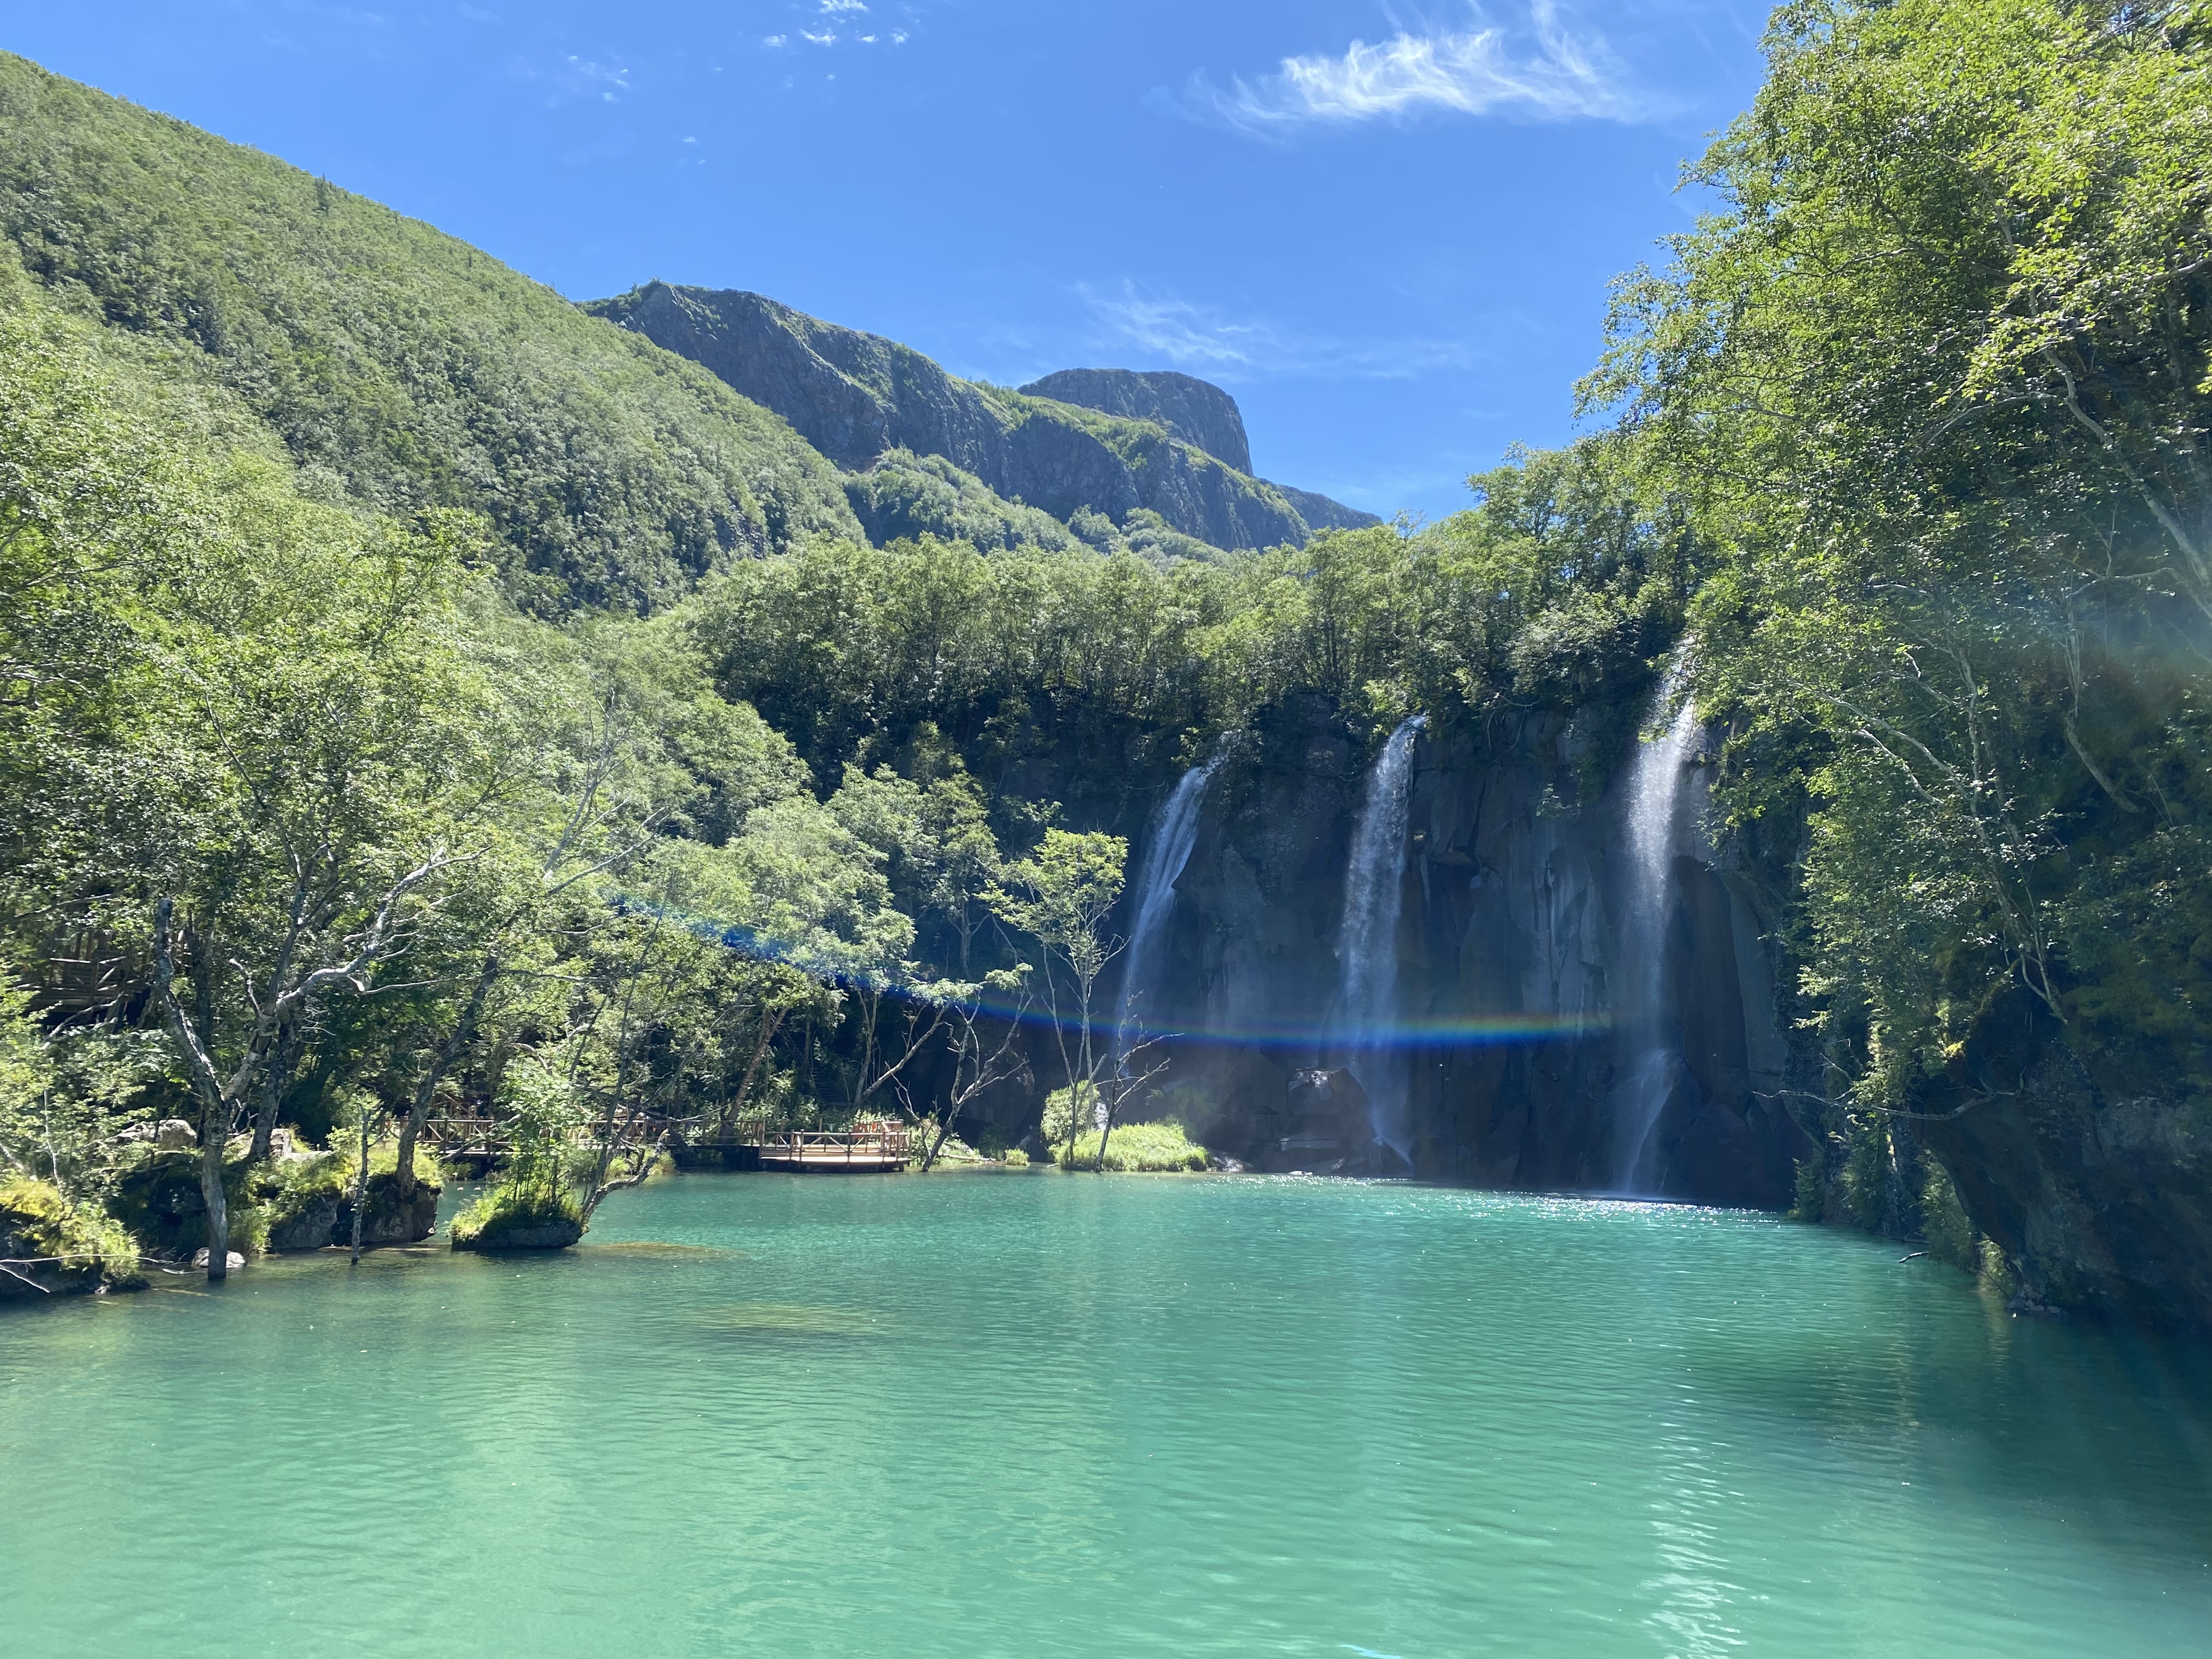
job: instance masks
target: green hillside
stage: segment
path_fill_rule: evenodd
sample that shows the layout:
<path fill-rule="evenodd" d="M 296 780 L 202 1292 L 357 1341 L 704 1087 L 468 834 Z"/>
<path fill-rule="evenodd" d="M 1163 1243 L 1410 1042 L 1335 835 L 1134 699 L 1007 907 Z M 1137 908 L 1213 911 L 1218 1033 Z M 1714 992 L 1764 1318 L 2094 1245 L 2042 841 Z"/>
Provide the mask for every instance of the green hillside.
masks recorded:
<path fill-rule="evenodd" d="M 482 512 L 506 545 L 511 589 L 543 611 L 577 603 L 650 607 L 674 598 L 728 552 L 781 550 L 801 532 L 859 533 L 836 472 L 784 423 L 691 364 L 574 309 L 558 295 L 458 240 L 274 160 L 0 54 L 0 230 L 38 280 L 106 323 L 173 343 L 270 422 L 314 488 L 386 513 L 446 505 Z"/>

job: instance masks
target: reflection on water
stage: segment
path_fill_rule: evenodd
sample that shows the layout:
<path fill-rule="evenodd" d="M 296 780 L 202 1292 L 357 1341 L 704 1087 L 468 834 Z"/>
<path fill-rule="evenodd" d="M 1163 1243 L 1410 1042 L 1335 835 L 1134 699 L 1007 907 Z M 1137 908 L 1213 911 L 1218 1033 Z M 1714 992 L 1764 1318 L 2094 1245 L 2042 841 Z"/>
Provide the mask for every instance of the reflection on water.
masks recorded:
<path fill-rule="evenodd" d="M 2212 1362 L 2204 1348 L 2002 1315 L 1941 1267 L 1868 1241 L 1740 1213 L 1308 1180 L 902 1179 L 686 1176 L 618 1197 L 581 1249 L 551 1260 L 395 1254 L 258 1264 L 216 1294 L 161 1293 L 0 1315 L 0 1623 L 9 1654 L 405 1654 L 1304 1655 L 2203 1655 L 2212 1607 Z"/>

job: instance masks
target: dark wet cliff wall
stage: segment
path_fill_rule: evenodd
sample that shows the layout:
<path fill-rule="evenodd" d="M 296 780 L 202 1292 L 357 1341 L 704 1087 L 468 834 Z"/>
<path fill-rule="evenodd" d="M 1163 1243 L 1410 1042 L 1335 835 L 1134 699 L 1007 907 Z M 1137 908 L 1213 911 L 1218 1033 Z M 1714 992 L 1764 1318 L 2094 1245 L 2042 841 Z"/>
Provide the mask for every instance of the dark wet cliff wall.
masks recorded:
<path fill-rule="evenodd" d="M 1398 939 L 1401 1046 L 1413 1173 L 1426 1178 L 1524 1190 L 1623 1191 L 1623 1071 L 1654 1034 L 1617 1029 L 1631 897 L 1619 776 L 1585 784 L 1592 758 L 1573 722 L 1543 715 L 1474 732 L 1424 732 L 1414 750 Z M 1359 1172 L 1405 1167 L 1374 1147 L 1364 1090 L 1338 1022 L 1339 941 L 1350 845 L 1372 745 L 1316 705 L 1284 713 L 1236 742 L 1215 776 L 1144 995 L 1146 1024 L 1170 1032 L 1166 1103 L 1212 1148 L 1261 1168 Z M 1692 803 L 1673 860 L 1657 1036 L 1675 1054 L 1638 1191 L 1698 1202 L 1781 1208 L 1791 1200 L 1795 1163 L 1814 1147 L 1785 1105 L 1792 1057 L 1778 1029 L 1769 927 L 1728 851 L 1703 840 Z"/>
<path fill-rule="evenodd" d="M 1705 758 L 1692 749 L 1668 855 L 1655 1019 L 1625 1019 L 1648 930 L 1632 926 L 1638 878 L 1627 831 L 1632 748 L 1584 714 L 1424 732 L 1414 748 L 1396 954 L 1412 1172 L 1425 1178 L 1508 1189 L 1634 1193 L 1719 1205 L 1790 1208 L 1800 1161 L 1836 1158 L 1820 1051 L 1790 992 L 1796 968 L 1777 945 L 1789 924 L 1790 863 L 1706 829 Z M 1148 1024 L 1173 1032 L 1164 1101 L 1208 1146 L 1263 1169 L 1362 1173 L 1404 1168 L 1373 1146 L 1358 1058 L 1337 1028 L 1340 939 L 1350 844 L 1375 744 L 1317 707 L 1283 713 L 1237 742 L 1216 774 L 1146 990 Z M 1991 1005 L 1942 1073 L 1926 1080 L 1908 1106 L 1908 1134 L 1948 1173 L 1972 1227 L 1998 1247 L 2020 1291 L 2015 1305 L 2212 1328 L 2212 1122 L 2172 1079 L 2116 1067 L 2021 991 Z M 1636 1098 L 1634 1069 L 1656 1042 L 1670 1056 L 1656 1103 Z M 1633 1173 L 1622 1150 L 1641 1110 L 1654 1109 L 1648 1156 Z M 1921 1227 L 1909 1201 L 1893 1231 L 1913 1239 Z"/>

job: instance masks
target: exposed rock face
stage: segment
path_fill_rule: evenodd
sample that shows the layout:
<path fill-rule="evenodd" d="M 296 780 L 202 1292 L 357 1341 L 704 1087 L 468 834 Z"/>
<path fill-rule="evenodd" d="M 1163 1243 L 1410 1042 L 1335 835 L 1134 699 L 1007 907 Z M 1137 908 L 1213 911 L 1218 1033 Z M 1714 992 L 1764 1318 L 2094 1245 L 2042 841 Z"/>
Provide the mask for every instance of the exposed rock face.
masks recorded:
<path fill-rule="evenodd" d="M 195 1150 L 170 1149 L 140 1161 L 125 1175 L 111 1207 L 142 1245 L 163 1256 L 185 1256 L 205 1243 L 208 1215 L 201 1184 L 200 1154 Z M 246 1200 L 245 1165 L 241 1160 L 226 1165 L 225 1182 L 234 1213 Z"/>
<path fill-rule="evenodd" d="M 270 1224 L 267 1248 L 275 1252 L 306 1251 L 351 1244 L 354 1202 L 350 1176 L 342 1185 L 279 1195 L 280 1210 Z M 416 1191 L 404 1200 L 398 1194 L 393 1174 L 386 1170 L 369 1176 L 361 1239 L 365 1247 L 411 1243 L 426 1238 L 434 1229 L 442 1186 L 436 1179 L 419 1173 Z"/>
<path fill-rule="evenodd" d="M 787 419 L 813 447 L 841 466 L 857 470 L 892 447 L 942 457 L 981 477 L 1004 445 L 1006 418 L 980 390 L 947 374 L 927 357 L 888 339 L 823 322 L 760 295 L 738 290 L 709 291 L 654 283 L 627 295 L 586 307 L 708 368 L 733 388 Z"/>
<path fill-rule="evenodd" d="M 1056 372 L 1019 389 L 1024 392 L 1127 418 L 1154 422 L 1182 443 L 1204 451 L 1238 471 L 1253 476 L 1249 442 L 1238 406 L 1229 393 L 1210 383 L 1174 372 L 1139 372 L 1118 369 L 1076 369 Z M 1365 527 L 1381 522 L 1376 515 L 1347 507 L 1324 495 L 1277 483 L 1268 486 L 1286 501 L 1311 532 Z"/>
<path fill-rule="evenodd" d="M 296 1212 L 284 1216 L 271 1224 L 268 1237 L 268 1247 L 272 1252 L 289 1253 L 319 1249 L 331 1245 L 342 1205 L 338 1197 L 334 1194 L 321 1196 Z"/>
<path fill-rule="evenodd" d="M 467 1240 L 455 1238 L 453 1249 L 490 1253 L 521 1250 L 546 1250 L 568 1248 L 579 1242 L 583 1233 L 583 1226 L 571 1219 L 553 1219 L 487 1231 Z"/>
<path fill-rule="evenodd" d="M 1137 508 L 1158 512 L 1174 529 L 1222 549 L 1304 544 L 1316 525 L 1290 496 L 1151 420 L 1135 421 L 1051 400 L 988 390 L 948 374 L 933 361 L 895 342 L 823 322 L 753 293 L 676 288 L 658 283 L 585 307 L 705 366 L 736 390 L 786 418 L 816 448 L 846 469 L 867 469 L 891 451 L 941 459 L 1008 501 L 1023 503 L 1064 520 L 1087 507 L 1121 524 Z M 1330 523 L 1374 522 L 1371 517 L 1313 496 L 1314 510 Z M 1212 392 L 1235 416 L 1234 401 L 1211 387 Z"/>
<path fill-rule="evenodd" d="M 1610 1024 L 1626 969 L 1628 863 L 1619 787 L 1574 807 L 1574 737 L 1554 719 L 1532 719 L 1516 733 L 1423 735 L 1415 753 L 1399 944 L 1401 1012 L 1419 1034 L 1408 1042 L 1413 1167 L 1419 1176 L 1509 1189 L 1619 1190 L 1619 1097 L 1628 1051 Z M 1218 772 L 1163 942 L 1158 1020 L 1194 1035 L 1175 1044 L 1170 1097 L 1198 1139 L 1266 1170 L 1378 1169 L 1365 1098 L 1329 1030 L 1349 840 L 1370 756 L 1367 745 L 1317 708 L 1279 720 Z M 1732 861 L 1687 832 L 1676 849 L 1665 947 L 1663 1024 L 1679 1060 L 1658 1117 L 1644 1191 L 1694 1201 L 1780 1208 L 1791 1201 L 1795 1164 L 1813 1145 L 1781 1103 L 1792 1057 L 1777 1027 L 1765 926 Z"/>
<path fill-rule="evenodd" d="M 1922 1144 L 1943 1162 L 1974 1224 L 1999 1244 L 2021 1282 L 2021 1302 L 2028 1307 L 2111 1309 L 2148 1322 L 2212 1328 L 2212 1126 L 2202 1107 L 2127 1090 L 2130 1079 L 2102 1077 L 2074 1050 L 2063 1027 L 2018 987 L 1978 1018 L 1943 1076 L 1931 1080 L 1912 1104 L 1923 1115 L 1911 1124 Z"/>
<path fill-rule="evenodd" d="M 1381 523 L 1377 515 L 1346 506 L 1324 495 L 1278 483 L 1272 486 L 1289 501 L 1312 530 L 1317 532 L 1326 529 L 1357 529 Z"/>
<path fill-rule="evenodd" d="M 1078 368 L 1056 372 L 1020 388 L 1022 392 L 1132 419 L 1155 422 L 1181 441 L 1206 452 L 1242 473 L 1253 473 L 1249 442 L 1238 405 L 1226 392 L 1207 382 L 1175 372 L 1141 373 L 1125 369 Z"/>
<path fill-rule="evenodd" d="M 363 1245 L 388 1245 L 416 1243 L 428 1237 L 434 1228 L 441 1188 L 438 1182 L 420 1176 L 415 1193 L 404 1200 L 398 1194 L 392 1176 L 387 1174 L 371 1176 L 362 1221 Z M 352 1207 L 349 1199 L 342 1207 L 335 1223 L 332 1243 L 351 1243 Z"/>

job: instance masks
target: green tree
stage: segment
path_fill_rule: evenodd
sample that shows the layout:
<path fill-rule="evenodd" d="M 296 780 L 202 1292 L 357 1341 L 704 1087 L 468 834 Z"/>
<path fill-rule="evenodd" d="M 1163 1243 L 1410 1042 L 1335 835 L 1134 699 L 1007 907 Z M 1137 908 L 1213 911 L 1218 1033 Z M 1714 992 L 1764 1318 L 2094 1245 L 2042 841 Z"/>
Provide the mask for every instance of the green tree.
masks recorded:
<path fill-rule="evenodd" d="M 1008 866 L 1006 884 L 992 895 L 993 908 L 1006 922 L 1035 938 L 1045 955 L 1044 997 L 1071 1096 L 1097 1091 L 1101 1073 L 1112 1068 L 1116 1056 L 1098 1027 L 1095 994 L 1097 978 L 1122 947 L 1123 940 L 1108 932 L 1108 921 L 1123 890 L 1127 849 L 1126 839 L 1098 832 L 1079 833 L 1049 828 L 1033 856 Z M 1077 1130 L 1071 1117 L 1070 1140 Z"/>
<path fill-rule="evenodd" d="M 2200 8 L 2020 0 L 1869 4 L 1809 0 L 1774 15 L 1766 86 L 1689 173 L 1719 208 L 1674 243 L 1672 268 L 1623 283 L 1608 359 L 1584 388 L 1589 403 L 1617 404 L 1638 447 L 1691 507 L 1711 561 L 1693 609 L 1699 706 L 1729 729 L 1721 795 L 1739 823 L 1806 818 L 1806 990 L 1861 1134 L 1875 1135 L 1938 1085 L 1987 1103 L 1965 1055 L 1982 1026 L 2014 1006 L 2058 1030 L 2113 1098 L 2212 1088 L 2212 983 L 2190 954 L 2212 918 L 2212 879 L 2197 829 L 2207 811 L 2208 541 L 2212 523 L 2212 130 L 2203 92 L 2212 37 Z"/>

